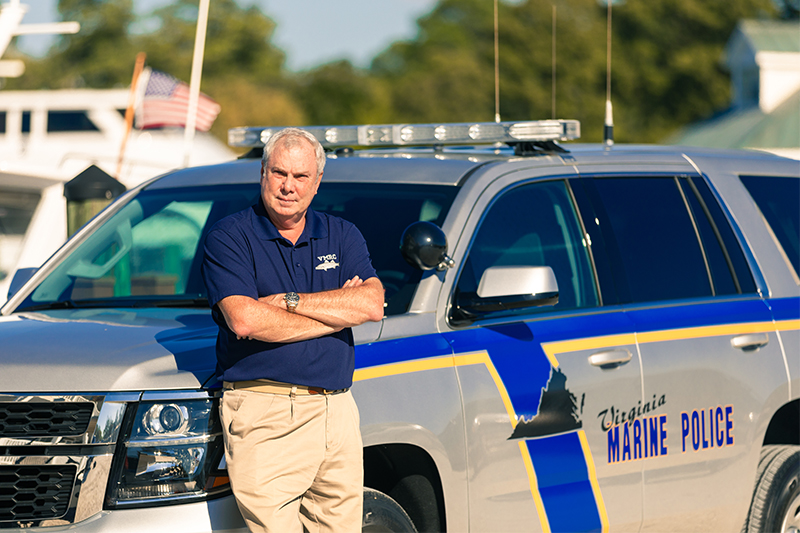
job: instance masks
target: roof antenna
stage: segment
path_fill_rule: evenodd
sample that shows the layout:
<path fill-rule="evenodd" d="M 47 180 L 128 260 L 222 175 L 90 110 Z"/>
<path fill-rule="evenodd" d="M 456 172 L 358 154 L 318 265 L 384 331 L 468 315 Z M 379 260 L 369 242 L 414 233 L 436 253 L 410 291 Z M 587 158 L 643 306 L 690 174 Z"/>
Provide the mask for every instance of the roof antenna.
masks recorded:
<path fill-rule="evenodd" d="M 604 143 L 609 147 L 614 144 L 613 135 L 613 113 L 611 99 L 611 40 L 612 18 L 612 8 L 613 0 L 606 0 L 607 4 L 607 87 L 606 106 L 604 128 Z"/>
<path fill-rule="evenodd" d="M 554 3 L 552 7 L 552 68 L 551 111 L 551 118 L 556 119 L 556 21 L 557 17 L 556 12 L 556 6 Z"/>
<path fill-rule="evenodd" d="M 501 122 L 499 103 L 499 36 L 498 13 L 498 0 L 494 0 L 494 61 L 495 73 L 494 71 L 495 79 L 495 122 L 497 123 Z"/>

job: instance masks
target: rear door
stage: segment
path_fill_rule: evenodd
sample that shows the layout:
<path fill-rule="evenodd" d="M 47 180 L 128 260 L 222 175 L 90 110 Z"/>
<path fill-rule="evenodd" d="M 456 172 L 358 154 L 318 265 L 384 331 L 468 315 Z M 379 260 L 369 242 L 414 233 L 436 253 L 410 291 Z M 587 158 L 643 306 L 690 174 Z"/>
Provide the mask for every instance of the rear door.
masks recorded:
<path fill-rule="evenodd" d="M 768 306 L 759 295 L 739 242 L 704 178 L 696 175 L 656 175 L 652 176 L 594 176 L 581 180 L 596 210 L 597 226 L 604 235 L 620 301 L 635 327 L 643 374 L 644 406 L 657 409 L 659 422 L 644 416 L 643 440 L 649 438 L 641 462 L 644 472 L 644 531 L 732 531 L 740 529 L 751 492 L 746 460 L 754 446 L 759 446 L 757 413 L 786 379 L 782 354 Z M 659 454 L 652 453 L 654 438 L 658 439 Z M 630 425 L 619 431 L 636 432 Z"/>

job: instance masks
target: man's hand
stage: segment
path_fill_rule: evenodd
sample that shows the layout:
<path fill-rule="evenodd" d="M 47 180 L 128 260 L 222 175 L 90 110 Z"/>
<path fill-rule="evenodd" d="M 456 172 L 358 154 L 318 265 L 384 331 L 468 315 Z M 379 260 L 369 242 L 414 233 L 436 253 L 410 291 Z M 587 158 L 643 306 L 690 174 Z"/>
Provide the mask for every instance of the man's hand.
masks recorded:
<path fill-rule="evenodd" d="M 351 288 L 360 286 L 363 284 L 363 280 L 361 280 L 358 276 L 354 276 L 354 278 L 350 279 L 348 279 L 345 283 L 342 288 Z"/>

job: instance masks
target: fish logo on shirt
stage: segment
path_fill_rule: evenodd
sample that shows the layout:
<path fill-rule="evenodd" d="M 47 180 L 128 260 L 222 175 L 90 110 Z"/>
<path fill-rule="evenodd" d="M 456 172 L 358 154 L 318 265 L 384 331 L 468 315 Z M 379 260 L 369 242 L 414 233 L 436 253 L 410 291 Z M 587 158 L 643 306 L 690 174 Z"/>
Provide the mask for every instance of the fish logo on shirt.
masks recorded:
<path fill-rule="evenodd" d="M 339 265 L 336 254 L 329 254 L 322 256 L 317 256 L 317 259 L 321 262 L 314 268 L 317 270 L 321 270 L 326 271 L 337 268 Z"/>

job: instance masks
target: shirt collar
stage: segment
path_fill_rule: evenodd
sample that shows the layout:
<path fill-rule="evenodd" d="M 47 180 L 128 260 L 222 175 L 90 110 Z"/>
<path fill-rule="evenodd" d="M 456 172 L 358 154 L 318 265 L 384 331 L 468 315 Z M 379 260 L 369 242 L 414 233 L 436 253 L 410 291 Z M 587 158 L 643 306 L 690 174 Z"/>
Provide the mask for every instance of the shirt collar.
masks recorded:
<path fill-rule="evenodd" d="M 279 232 L 268 216 L 262 200 L 252 207 L 255 214 L 254 225 L 263 240 L 281 240 L 288 242 Z M 328 236 L 327 228 L 321 219 L 320 214 L 309 208 L 306 214 L 306 224 L 300 237 L 295 245 L 307 242 L 311 239 L 322 239 Z"/>

